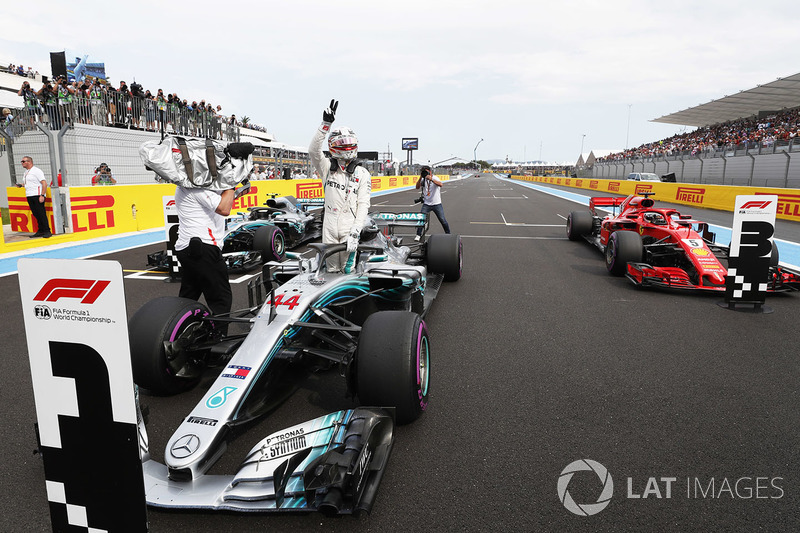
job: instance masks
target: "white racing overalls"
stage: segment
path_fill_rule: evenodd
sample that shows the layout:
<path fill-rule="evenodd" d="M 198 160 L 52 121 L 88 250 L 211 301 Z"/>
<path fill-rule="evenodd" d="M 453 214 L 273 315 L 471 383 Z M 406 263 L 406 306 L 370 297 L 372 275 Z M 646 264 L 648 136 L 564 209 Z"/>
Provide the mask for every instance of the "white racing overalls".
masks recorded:
<path fill-rule="evenodd" d="M 371 175 L 364 167 L 356 166 L 351 174 L 346 171 L 347 165 L 342 166 L 338 160 L 330 160 L 323 154 L 323 148 L 330 125 L 323 122 L 314 135 L 309 146 L 309 157 L 322 182 L 324 190 L 324 219 L 322 231 L 322 242 L 326 244 L 344 243 L 352 232 L 359 233 L 364 225 L 370 205 L 371 183 Z M 329 271 L 341 271 L 347 258 L 346 252 L 329 257 L 327 264 Z"/>

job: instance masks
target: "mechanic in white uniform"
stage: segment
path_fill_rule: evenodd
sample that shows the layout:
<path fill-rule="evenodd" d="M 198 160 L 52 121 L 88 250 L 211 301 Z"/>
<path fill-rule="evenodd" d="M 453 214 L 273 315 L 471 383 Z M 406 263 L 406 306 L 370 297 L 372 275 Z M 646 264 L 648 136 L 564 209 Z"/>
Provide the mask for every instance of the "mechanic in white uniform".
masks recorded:
<path fill-rule="evenodd" d="M 328 271 L 343 271 L 348 272 L 354 258 L 361 230 L 365 222 L 370 205 L 371 183 L 371 174 L 356 161 L 358 140 L 350 128 L 342 127 L 331 130 L 338 104 L 336 100 L 331 100 L 330 107 L 323 112 L 323 121 L 311 141 L 309 148 L 309 155 L 314 168 L 323 182 L 325 200 L 322 242 L 326 244 L 347 243 L 347 253 L 336 254 L 328 259 L 327 264 Z M 323 151 L 324 140 L 329 131 L 328 148 L 332 159 L 326 158 Z"/>
<path fill-rule="evenodd" d="M 225 217 L 229 216 L 234 200 L 234 189 L 229 189 L 222 192 L 198 188 L 186 188 L 178 186 L 174 195 L 179 219 L 178 238 L 175 245 L 176 255 L 181 264 L 181 286 L 178 296 L 198 300 L 203 294 L 212 314 L 222 314 L 230 312 L 232 304 L 232 293 L 228 277 L 227 267 L 221 252 L 225 230 Z M 220 330 L 227 332 L 227 323 L 222 323 Z"/>

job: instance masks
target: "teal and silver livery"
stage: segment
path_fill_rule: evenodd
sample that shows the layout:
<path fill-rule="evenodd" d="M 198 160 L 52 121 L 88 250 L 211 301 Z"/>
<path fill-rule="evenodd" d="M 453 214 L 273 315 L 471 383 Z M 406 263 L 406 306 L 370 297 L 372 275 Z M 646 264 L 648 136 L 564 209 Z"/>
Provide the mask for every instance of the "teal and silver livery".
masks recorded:
<path fill-rule="evenodd" d="M 140 416 L 140 439 L 148 505 L 164 507 L 243 511 L 317 510 L 335 514 L 369 510 L 390 452 L 395 424 L 413 423 L 429 406 L 431 344 L 425 319 L 443 281 L 458 281 L 462 272 L 461 236 L 436 234 L 407 244 L 393 230 L 404 225 L 427 225 L 427 219 L 418 213 L 398 213 L 394 218 L 373 216 L 361 236 L 351 271 L 328 271 L 328 257 L 346 251 L 346 244 L 308 244 L 309 252 L 290 255 L 291 259 L 269 262 L 248 287 L 250 307 L 224 315 L 213 315 L 198 301 L 166 296 L 145 304 L 129 321 L 133 377 L 143 394 L 173 395 L 197 386 L 214 367 L 217 377 L 166 443 L 163 465 L 150 459 L 148 435 Z M 347 393 L 365 407 L 333 413 L 273 434 L 257 442 L 233 476 L 212 475 L 208 472 L 227 448 L 227 443 L 245 424 L 268 414 L 291 393 L 295 384 L 311 372 L 332 369 L 346 380 Z"/>

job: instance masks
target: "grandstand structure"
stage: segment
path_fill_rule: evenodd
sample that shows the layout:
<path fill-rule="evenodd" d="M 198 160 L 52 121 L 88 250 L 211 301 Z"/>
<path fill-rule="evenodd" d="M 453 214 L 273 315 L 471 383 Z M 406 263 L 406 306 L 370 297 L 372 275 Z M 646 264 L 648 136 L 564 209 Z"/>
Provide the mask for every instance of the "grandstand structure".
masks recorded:
<path fill-rule="evenodd" d="M 138 147 L 145 141 L 161 138 L 162 134 L 175 134 L 190 138 L 209 138 L 227 141 L 251 142 L 256 148 L 253 155 L 255 179 L 282 179 L 314 177 L 307 146 L 293 145 L 278 141 L 272 133 L 215 117 L 213 113 L 169 107 L 161 114 L 152 100 L 110 91 L 103 93 L 98 103 L 89 95 L 76 93 L 68 107 L 39 101 L 34 105 L 17 94 L 23 82 L 29 82 L 32 92 L 38 92 L 47 81 L 47 77 L 28 78 L 5 72 L 0 68 L 0 109 L 9 107 L 14 117 L 12 124 L 0 126 L 0 191 L 0 206 L 8 207 L 7 187 L 20 183 L 24 172 L 19 161 L 22 155 L 30 155 L 51 183 L 59 182 L 63 186 L 89 186 L 101 162 L 109 166 L 118 186 L 154 183 L 155 173 L 145 170 L 138 153 Z M 363 163 L 373 175 L 383 174 L 386 170 L 377 153 L 360 151 Z"/>
<path fill-rule="evenodd" d="M 73 104 L 74 116 L 66 117 L 59 105 L 52 114 L 43 101 L 35 108 L 17 94 L 26 80 L 34 92 L 38 92 L 47 78 L 28 78 L 0 71 L 0 109 L 9 108 L 14 118 L 12 124 L 3 124 L 0 133 L 0 206 L 8 207 L 6 187 L 20 183 L 24 172 L 19 161 L 23 155 L 30 155 L 51 183 L 59 182 L 63 186 L 90 186 L 98 166 L 103 163 L 110 167 L 118 185 L 154 183 L 155 175 L 144 168 L 137 150 L 143 142 L 160 138 L 162 133 L 147 122 L 146 103 L 141 98 L 129 97 L 122 101 L 108 98 L 102 102 L 105 125 L 99 125 L 92 114 L 94 104 L 84 96 L 75 97 Z M 164 134 L 180 134 L 188 138 L 210 137 L 230 141 L 250 142 L 255 145 L 254 162 L 259 179 L 312 176 L 307 146 L 296 146 L 277 141 L 272 133 L 244 127 L 222 121 L 212 126 L 205 117 L 198 121 L 194 116 L 178 114 L 168 117 Z M 114 115 L 113 109 L 127 107 L 126 113 Z"/>
<path fill-rule="evenodd" d="M 659 175 L 674 174 L 678 182 L 728 185 L 800 188 L 800 73 L 695 106 L 654 119 L 658 122 L 691 126 L 700 128 L 681 137 L 690 135 L 702 140 L 691 147 L 667 148 L 670 139 L 650 143 L 624 153 L 610 154 L 600 151 L 582 154 L 576 169 L 578 176 L 620 180 L 632 172 L 653 172 Z M 729 132 L 738 128 L 751 135 L 729 135 L 724 139 L 713 136 L 720 130 Z M 758 135 L 751 139 L 754 129 Z"/>
<path fill-rule="evenodd" d="M 784 78 L 778 78 L 774 81 L 746 90 L 742 90 L 734 95 L 726 95 L 721 98 L 684 110 L 669 114 L 653 120 L 655 122 L 702 127 L 728 122 L 739 119 L 776 113 L 782 110 L 800 107 L 800 73 Z"/>

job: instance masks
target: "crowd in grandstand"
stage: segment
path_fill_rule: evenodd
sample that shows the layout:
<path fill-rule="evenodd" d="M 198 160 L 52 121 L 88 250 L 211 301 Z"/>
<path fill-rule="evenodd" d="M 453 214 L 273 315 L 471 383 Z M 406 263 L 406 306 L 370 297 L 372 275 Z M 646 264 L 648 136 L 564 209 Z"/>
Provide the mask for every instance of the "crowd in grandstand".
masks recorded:
<path fill-rule="evenodd" d="M 770 146 L 780 141 L 789 141 L 795 138 L 800 131 L 800 108 L 793 108 L 762 118 L 753 117 L 700 128 L 688 133 L 681 134 L 603 157 L 598 161 L 614 161 L 632 158 L 643 158 L 678 155 L 680 154 L 696 156 L 719 151 L 727 151 L 744 145 L 753 146 L 760 144 Z"/>
<path fill-rule="evenodd" d="M 64 123 L 90 124 L 100 126 L 118 126 L 151 131 L 162 131 L 221 139 L 234 137 L 236 122 L 221 114 L 221 105 L 214 106 L 203 99 L 191 102 L 175 93 L 166 94 L 160 88 L 155 95 L 134 81 L 129 87 L 125 81 L 119 82 L 119 87 L 97 80 L 69 81 L 63 76 L 44 82 L 38 91 L 34 91 L 27 80 L 22 83 L 18 95 L 23 97 L 26 115 L 32 119 L 46 115 L 51 129 L 60 129 Z"/>
<path fill-rule="evenodd" d="M 16 75 L 23 76 L 30 78 L 35 78 L 39 76 L 39 72 L 34 70 L 29 66 L 26 71 L 24 65 L 19 65 L 9 64 L 4 70 L 8 73 Z"/>
<path fill-rule="evenodd" d="M 134 81 L 129 87 L 124 80 L 117 87 L 102 80 L 69 81 L 63 76 L 44 82 L 40 90 L 34 90 L 27 79 L 21 85 L 17 95 L 24 97 L 24 108 L 17 114 L 20 118 L 20 128 L 30 125 L 39 117 L 45 117 L 51 129 L 58 130 L 66 123 L 90 124 L 100 126 L 114 126 L 151 131 L 162 131 L 179 134 L 230 140 L 235 140 L 241 127 L 267 132 L 265 127 L 249 123 L 249 119 L 237 120 L 234 114 L 229 117 L 222 114 L 222 106 L 213 104 L 202 99 L 190 101 L 174 92 L 166 94 L 161 88 L 154 94 Z M 34 78 L 38 73 L 20 66 L 8 65 L 8 72 Z"/>

